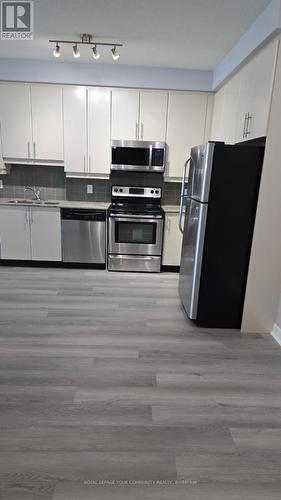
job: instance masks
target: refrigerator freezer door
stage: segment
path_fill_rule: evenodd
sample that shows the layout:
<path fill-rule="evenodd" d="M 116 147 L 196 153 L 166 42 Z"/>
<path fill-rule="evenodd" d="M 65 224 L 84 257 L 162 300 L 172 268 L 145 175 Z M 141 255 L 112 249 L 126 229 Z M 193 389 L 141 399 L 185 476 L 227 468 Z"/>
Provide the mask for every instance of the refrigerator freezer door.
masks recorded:
<path fill-rule="evenodd" d="M 189 199 L 186 204 L 186 212 L 184 234 L 183 239 L 181 261 L 179 283 L 179 292 L 183 306 L 187 314 L 190 319 L 196 319 L 198 303 L 201 270 L 205 231 L 207 215 L 208 205 Z"/>
<path fill-rule="evenodd" d="M 192 198 L 204 203 L 208 203 L 213 162 L 215 143 L 209 143 L 198 146 L 191 148 L 191 160 L 188 181 L 187 195 Z"/>

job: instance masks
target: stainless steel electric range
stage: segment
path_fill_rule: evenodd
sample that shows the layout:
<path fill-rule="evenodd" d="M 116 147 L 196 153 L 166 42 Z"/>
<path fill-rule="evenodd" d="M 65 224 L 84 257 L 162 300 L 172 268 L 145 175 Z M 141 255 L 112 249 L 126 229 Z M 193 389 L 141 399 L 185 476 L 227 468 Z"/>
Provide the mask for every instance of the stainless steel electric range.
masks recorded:
<path fill-rule="evenodd" d="M 161 267 L 164 221 L 165 217 L 164 212 L 160 205 L 161 199 L 161 188 L 156 187 L 146 187 L 112 186 L 112 203 L 109 208 L 108 213 L 108 271 L 117 271 L 154 272 L 160 272 Z"/>

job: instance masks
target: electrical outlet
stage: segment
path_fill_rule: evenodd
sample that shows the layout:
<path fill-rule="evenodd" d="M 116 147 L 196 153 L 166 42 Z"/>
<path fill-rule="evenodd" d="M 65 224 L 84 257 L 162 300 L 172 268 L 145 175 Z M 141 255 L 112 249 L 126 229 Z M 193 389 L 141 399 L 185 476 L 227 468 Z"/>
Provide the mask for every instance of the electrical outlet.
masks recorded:
<path fill-rule="evenodd" d="M 185 188 L 184 191 L 184 195 L 187 196 L 188 192 L 187 188 Z"/>
<path fill-rule="evenodd" d="M 3 181 L 1 178 L 0 183 L 0 189 L 3 189 Z"/>
<path fill-rule="evenodd" d="M 87 194 L 93 194 L 93 185 L 91 184 L 87 184 Z"/>

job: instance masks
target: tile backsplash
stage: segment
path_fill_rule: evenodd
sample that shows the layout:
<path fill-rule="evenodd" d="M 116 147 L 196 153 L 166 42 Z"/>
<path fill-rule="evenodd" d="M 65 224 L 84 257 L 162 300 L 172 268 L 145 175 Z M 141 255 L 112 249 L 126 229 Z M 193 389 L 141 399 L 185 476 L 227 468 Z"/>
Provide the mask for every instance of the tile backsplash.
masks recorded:
<path fill-rule="evenodd" d="M 0 198 L 28 198 L 32 196 L 31 192 L 24 193 L 24 189 L 27 185 L 33 188 L 40 188 L 42 193 L 42 199 L 80 201 L 111 202 L 111 185 L 126 185 L 141 186 L 162 187 L 162 204 L 175 205 L 179 205 L 180 189 L 180 183 L 170 183 L 164 182 L 162 174 L 156 173 L 145 173 L 113 172 L 109 180 L 97 179 L 66 178 L 63 168 L 55 166 L 46 166 L 12 165 L 10 174 L 1 176 L 0 178 L 3 182 L 3 189 L 0 189 Z M 93 185 L 93 194 L 87 194 L 87 184 Z"/>
<path fill-rule="evenodd" d="M 10 174 L 0 176 L 3 182 L 3 189 L 0 190 L 0 197 L 5 198 L 28 198 L 32 197 L 32 192 L 24 192 L 24 188 L 28 186 L 34 188 L 40 188 L 42 192 L 42 199 L 66 200 L 65 178 L 65 174 L 62 167 L 48 166 L 12 165 Z"/>

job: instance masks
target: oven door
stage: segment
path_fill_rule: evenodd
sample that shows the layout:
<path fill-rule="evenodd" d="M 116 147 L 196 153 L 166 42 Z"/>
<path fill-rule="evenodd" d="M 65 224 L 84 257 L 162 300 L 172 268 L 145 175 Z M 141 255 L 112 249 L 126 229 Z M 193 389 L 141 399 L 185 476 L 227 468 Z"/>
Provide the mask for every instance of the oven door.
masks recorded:
<path fill-rule="evenodd" d="M 159 219 L 148 216 L 148 217 L 143 216 L 139 217 L 119 215 L 119 216 L 109 215 L 109 229 L 108 252 L 112 254 L 135 255 L 146 255 L 161 256 L 162 252 L 163 225 L 164 223 L 162 217 Z"/>

